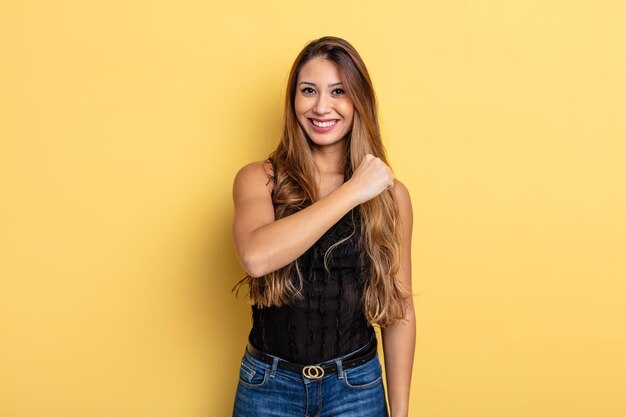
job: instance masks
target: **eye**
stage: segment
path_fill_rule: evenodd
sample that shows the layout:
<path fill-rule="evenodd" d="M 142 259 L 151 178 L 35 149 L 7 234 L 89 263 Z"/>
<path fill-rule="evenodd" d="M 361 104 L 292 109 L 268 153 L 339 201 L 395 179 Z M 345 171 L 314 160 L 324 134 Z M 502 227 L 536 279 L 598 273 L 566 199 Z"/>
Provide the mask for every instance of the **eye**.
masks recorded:
<path fill-rule="evenodd" d="M 345 94 L 345 90 L 341 88 L 335 88 L 337 89 L 333 90 L 333 93 L 335 93 L 335 95 L 341 95 Z"/>
<path fill-rule="evenodd" d="M 308 95 L 313 94 L 314 92 L 313 88 L 309 87 L 305 87 L 300 90 L 303 94 Z"/>

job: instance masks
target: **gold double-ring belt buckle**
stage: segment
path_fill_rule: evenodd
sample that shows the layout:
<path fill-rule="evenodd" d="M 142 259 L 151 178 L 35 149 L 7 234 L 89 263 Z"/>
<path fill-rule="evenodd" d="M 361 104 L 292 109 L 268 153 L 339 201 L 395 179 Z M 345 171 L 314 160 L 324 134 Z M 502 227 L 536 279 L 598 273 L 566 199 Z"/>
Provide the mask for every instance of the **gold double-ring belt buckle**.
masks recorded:
<path fill-rule="evenodd" d="M 306 377 L 310 379 L 319 379 L 323 377 L 324 375 L 324 370 L 325 369 L 320 366 L 316 365 L 308 365 L 310 366 L 305 366 L 302 370 L 302 374 Z"/>

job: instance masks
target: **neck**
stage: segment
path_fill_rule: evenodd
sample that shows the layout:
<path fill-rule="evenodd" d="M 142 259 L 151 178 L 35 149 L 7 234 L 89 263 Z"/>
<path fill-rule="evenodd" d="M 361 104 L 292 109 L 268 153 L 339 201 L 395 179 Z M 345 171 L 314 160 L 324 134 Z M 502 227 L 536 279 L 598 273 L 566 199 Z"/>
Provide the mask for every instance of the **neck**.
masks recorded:
<path fill-rule="evenodd" d="M 320 175 L 344 174 L 345 158 L 347 153 L 345 139 L 335 144 L 327 146 L 313 146 L 312 151 L 312 157 Z"/>

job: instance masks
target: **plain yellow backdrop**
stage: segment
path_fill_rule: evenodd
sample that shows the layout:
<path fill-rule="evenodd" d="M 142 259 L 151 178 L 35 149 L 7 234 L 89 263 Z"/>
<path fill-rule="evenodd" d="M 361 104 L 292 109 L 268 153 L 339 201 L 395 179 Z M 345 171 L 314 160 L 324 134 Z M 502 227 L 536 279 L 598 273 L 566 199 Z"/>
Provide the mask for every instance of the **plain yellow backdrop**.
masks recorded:
<path fill-rule="evenodd" d="M 239 365 L 250 324 L 249 305 L 229 292 L 243 273 L 235 257 L 230 232 L 232 217 L 231 187 L 234 174 L 244 163 L 265 158 L 278 142 L 286 77 L 296 55 L 308 41 L 324 35 L 341 36 L 353 43 L 368 65 L 379 100 L 384 138 L 395 173 L 409 188 L 414 206 L 413 279 L 418 331 L 411 399 L 411 417 L 622 417 L 626 415 L 626 82 L 626 6 L 620 1 L 515 1 L 315 2 L 107 1 L 1 1 L 0 6 L 0 413 L 2 417 L 191 417 L 230 415 Z"/>

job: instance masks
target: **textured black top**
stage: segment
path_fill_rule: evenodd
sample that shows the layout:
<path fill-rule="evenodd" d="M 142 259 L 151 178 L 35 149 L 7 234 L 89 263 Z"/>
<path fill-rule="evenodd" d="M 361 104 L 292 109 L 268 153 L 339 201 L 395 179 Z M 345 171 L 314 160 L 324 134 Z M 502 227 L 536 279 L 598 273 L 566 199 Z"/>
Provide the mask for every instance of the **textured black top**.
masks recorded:
<path fill-rule="evenodd" d="M 253 305 L 252 310 L 253 325 L 249 337 L 249 342 L 258 349 L 275 356 L 301 364 L 313 364 L 338 357 L 357 349 L 366 344 L 374 333 L 374 329 L 365 318 L 362 298 L 366 276 L 365 272 L 368 265 L 364 250 L 359 247 L 361 222 L 360 210 L 357 206 L 334 225 L 308 250 L 296 261 L 304 279 L 303 294 L 305 299 L 293 301 L 288 305 L 259 308 Z M 333 248 L 327 261 L 328 271 L 324 268 L 324 255 L 330 246 L 345 238 L 349 238 Z M 291 278 L 297 283 L 297 275 L 293 267 Z"/>

